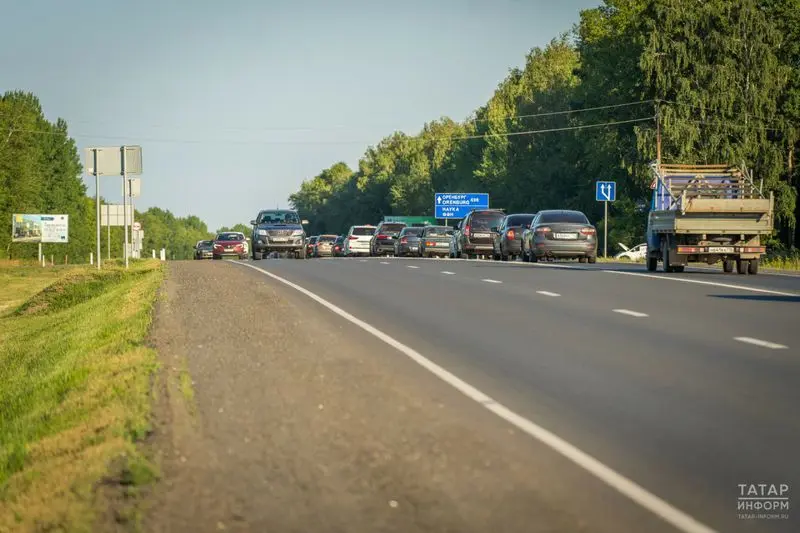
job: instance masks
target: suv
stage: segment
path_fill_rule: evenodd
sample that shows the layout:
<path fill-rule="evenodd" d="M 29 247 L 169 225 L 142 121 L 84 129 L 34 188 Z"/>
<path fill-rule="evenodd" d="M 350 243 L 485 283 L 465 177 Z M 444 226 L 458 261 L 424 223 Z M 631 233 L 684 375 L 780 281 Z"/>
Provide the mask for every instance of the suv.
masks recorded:
<path fill-rule="evenodd" d="M 305 239 L 306 235 L 303 226 L 308 224 L 307 220 L 300 220 L 298 213 L 292 210 L 262 210 L 254 220 L 249 221 L 253 225 L 252 240 L 252 256 L 254 260 L 259 260 L 263 257 L 273 252 L 286 253 L 300 259 L 304 259 L 306 255 Z"/>
<path fill-rule="evenodd" d="M 349 257 L 361 255 L 369 255 L 370 251 L 370 244 L 376 228 L 371 225 L 359 225 L 357 226 L 351 226 L 344 241 L 344 255 Z"/>
<path fill-rule="evenodd" d="M 401 222 L 380 222 L 372 239 L 370 245 L 370 256 L 389 255 L 394 254 L 395 248 L 395 243 L 400 233 L 407 225 Z"/>
<path fill-rule="evenodd" d="M 470 212 L 460 223 L 454 234 L 454 256 L 459 259 L 465 254 L 470 260 L 480 255 L 493 255 L 494 249 L 494 233 L 492 229 L 500 226 L 506 215 L 502 210 L 494 209 L 487 210 L 475 210 Z"/>

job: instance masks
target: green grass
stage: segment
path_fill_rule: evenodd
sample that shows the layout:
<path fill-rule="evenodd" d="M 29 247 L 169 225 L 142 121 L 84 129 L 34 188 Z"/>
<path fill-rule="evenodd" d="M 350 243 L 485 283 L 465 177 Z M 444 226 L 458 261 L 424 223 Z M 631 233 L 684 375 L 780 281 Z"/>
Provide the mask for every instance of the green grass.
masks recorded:
<path fill-rule="evenodd" d="M 152 305 L 164 274 L 159 261 L 136 261 L 128 272 L 110 263 L 101 272 L 91 267 L 0 267 L 0 406 L 0 531 L 90 531 L 95 518 L 96 483 L 111 474 L 122 487 L 150 483 L 159 473 L 137 450 L 136 444 L 150 432 L 151 394 L 150 380 L 157 367 L 156 353 L 143 344 L 151 321 Z"/>

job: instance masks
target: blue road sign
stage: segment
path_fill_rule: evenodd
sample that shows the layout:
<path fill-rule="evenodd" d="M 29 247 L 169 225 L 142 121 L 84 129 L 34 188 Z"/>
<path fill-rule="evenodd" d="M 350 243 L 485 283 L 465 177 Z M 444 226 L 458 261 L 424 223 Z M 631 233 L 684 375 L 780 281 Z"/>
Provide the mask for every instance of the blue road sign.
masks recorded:
<path fill-rule="evenodd" d="M 486 193 L 435 193 L 434 203 L 435 211 L 435 218 L 440 219 L 460 219 L 466 217 L 469 212 L 476 209 L 489 209 L 489 195 Z"/>
<path fill-rule="evenodd" d="M 616 182 L 612 181 L 597 181 L 596 184 L 596 201 L 614 202 L 616 198 Z"/>

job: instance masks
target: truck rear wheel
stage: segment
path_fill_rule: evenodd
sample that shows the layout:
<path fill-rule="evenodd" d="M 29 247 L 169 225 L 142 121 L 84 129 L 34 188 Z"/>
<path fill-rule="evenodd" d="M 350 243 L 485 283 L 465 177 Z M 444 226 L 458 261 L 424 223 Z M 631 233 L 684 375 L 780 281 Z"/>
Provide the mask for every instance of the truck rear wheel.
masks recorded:
<path fill-rule="evenodd" d="M 731 259 L 724 259 L 723 262 L 723 271 L 726 273 L 732 273 L 734 269 L 735 262 Z"/>
<path fill-rule="evenodd" d="M 759 262 L 760 262 L 759 258 L 753 258 L 755 259 L 750 259 L 748 262 L 748 272 L 750 275 L 754 275 L 758 274 Z"/>
<path fill-rule="evenodd" d="M 737 274 L 742 275 L 746 274 L 748 269 L 749 261 L 740 259 L 737 259 L 736 262 Z"/>
<path fill-rule="evenodd" d="M 658 262 L 658 258 L 654 255 L 648 255 L 647 258 L 646 267 L 648 271 L 653 272 L 657 270 Z"/>

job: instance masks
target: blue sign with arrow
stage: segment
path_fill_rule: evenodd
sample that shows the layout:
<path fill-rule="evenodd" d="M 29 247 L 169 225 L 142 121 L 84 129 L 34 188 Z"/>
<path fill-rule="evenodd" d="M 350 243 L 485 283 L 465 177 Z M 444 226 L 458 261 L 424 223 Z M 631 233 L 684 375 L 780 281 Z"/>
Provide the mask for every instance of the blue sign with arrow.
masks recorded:
<path fill-rule="evenodd" d="M 596 181 L 596 201 L 610 202 L 614 202 L 616 199 L 616 182 L 612 181 Z"/>
<path fill-rule="evenodd" d="M 435 213 L 435 218 L 440 219 L 460 219 L 466 217 L 472 211 L 476 209 L 489 209 L 489 193 L 435 193 L 434 203 Z"/>

